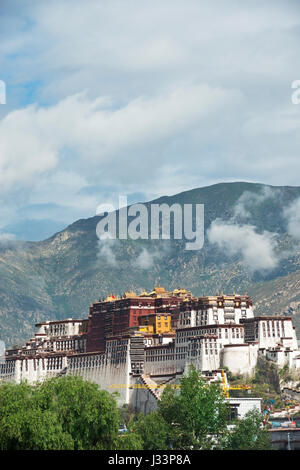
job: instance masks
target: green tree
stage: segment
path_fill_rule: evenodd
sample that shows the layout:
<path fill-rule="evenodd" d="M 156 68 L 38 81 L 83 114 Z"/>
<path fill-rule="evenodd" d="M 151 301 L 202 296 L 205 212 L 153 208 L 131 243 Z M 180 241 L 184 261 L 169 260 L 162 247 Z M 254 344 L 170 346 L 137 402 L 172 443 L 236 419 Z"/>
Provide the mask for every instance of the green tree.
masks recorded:
<path fill-rule="evenodd" d="M 136 415 L 134 408 L 130 405 L 126 404 L 124 404 L 120 407 L 119 408 L 120 420 L 121 424 L 125 424 L 126 426 L 133 420 Z"/>
<path fill-rule="evenodd" d="M 116 450 L 144 450 L 144 447 L 142 437 L 137 434 L 134 432 L 126 432 L 126 433 L 119 435 L 115 445 Z"/>
<path fill-rule="evenodd" d="M 178 393 L 170 387 L 166 387 L 162 395 L 162 399 L 159 405 L 159 412 L 166 422 L 173 427 L 173 444 L 174 448 L 183 449 L 208 449 L 216 446 L 219 439 L 226 430 L 229 414 L 229 407 L 224 397 L 219 383 L 213 384 L 209 384 L 201 377 L 193 365 L 189 371 L 188 375 L 180 381 L 180 388 Z"/>
<path fill-rule="evenodd" d="M 65 449 L 116 449 L 118 444 L 118 435 L 119 415 L 115 398 L 106 391 L 99 390 L 98 386 L 84 380 L 80 377 L 65 376 L 53 378 L 35 386 L 31 386 L 26 383 L 16 384 L 0 384 L 0 450 L 24 450 L 31 449 L 39 450 L 46 449 L 50 450 Z"/>
<path fill-rule="evenodd" d="M 42 450 L 49 449 L 54 450 L 73 449 L 74 445 L 72 437 L 63 431 L 62 427 L 58 421 L 56 414 L 48 410 L 44 411 L 38 408 L 34 402 L 34 388 L 25 383 L 19 384 L 4 384 L 0 386 L 0 450 Z"/>
<path fill-rule="evenodd" d="M 45 410 L 50 410 L 56 413 L 59 422 L 65 432 L 72 436 L 75 449 L 114 449 L 119 427 L 119 415 L 116 401 L 114 396 L 105 391 L 99 389 L 97 384 L 85 381 L 81 376 L 66 376 L 48 380 L 36 386 L 36 399 L 38 406 Z"/>
<path fill-rule="evenodd" d="M 272 450 L 270 434 L 262 425 L 262 418 L 260 413 L 256 410 L 252 410 L 247 413 L 243 419 L 236 421 L 234 430 L 227 433 L 223 440 L 221 446 L 223 450 Z"/>
<path fill-rule="evenodd" d="M 136 420 L 132 423 L 131 428 L 135 435 L 140 436 L 142 441 L 144 450 L 164 450 L 169 449 L 172 439 L 173 431 L 172 427 L 163 417 L 159 412 L 153 411 L 146 415 L 139 414 Z"/>

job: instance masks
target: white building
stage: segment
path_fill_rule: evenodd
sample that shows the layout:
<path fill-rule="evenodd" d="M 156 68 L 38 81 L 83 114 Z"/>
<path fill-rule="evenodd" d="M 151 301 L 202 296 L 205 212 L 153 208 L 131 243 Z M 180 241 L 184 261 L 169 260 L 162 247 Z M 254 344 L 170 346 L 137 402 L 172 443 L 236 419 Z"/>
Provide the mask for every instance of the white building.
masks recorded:
<path fill-rule="evenodd" d="M 63 321 L 37 323 L 37 333 L 24 347 L 6 351 L 5 361 L 0 364 L 0 380 L 19 382 L 26 379 L 31 383 L 62 374 L 80 375 L 111 392 L 118 391 L 120 395 L 120 401 L 124 403 L 134 403 L 134 407 L 150 412 L 159 396 L 156 391 L 143 389 L 149 384 L 177 383 L 192 364 L 207 377 L 217 377 L 219 371 L 226 367 L 234 374 L 252 374 L 260 356 L 273 361 L 280 367 L 287 365 L 292 368 L 300 368 L 300 358 L 295 331 L 290 317 L 282 316 L 254 317 L 251 299 L 247 296 L 231 295 L 223 296 L 190 298 L 184 300 L 180 306 L 180 313 L 175 318 L 177 325 L 176 331 L 152 335 L 135 327 L 128 328 L 116 336 L 107 336 L 104 349 L 86 353 L 89 319 L 79 320 L 68 319 Z M 141 390 L 134 390 L 134 385 L 141 385 Z"/>
<path fill-rule="evenodd" d="M 227 398 L 226 401 L 228 401 L 230 405 L 231 409 L 231 419 L 243 419 L 248 412 L 252 410 L 257 410 L 260 414 L 261 410 L 261 403 L 262 399 L 260 398 L 254 398 L 250 397 L 252 398 Z"/>
<path fill-rule="evenodd" d="M 232 295 L 221 295 L 219 296 L 213 296 L 201 297 L 197 299 L 192 299 L 187 302 L 184 302 L 180 314 L 179 323 L 178 327 L 184 327 L 206 325 L 226 324 L 233 323 L 238 324 L 241 319 L 253 318 L 254 314 L 251 300 L 248 296 Z"/>

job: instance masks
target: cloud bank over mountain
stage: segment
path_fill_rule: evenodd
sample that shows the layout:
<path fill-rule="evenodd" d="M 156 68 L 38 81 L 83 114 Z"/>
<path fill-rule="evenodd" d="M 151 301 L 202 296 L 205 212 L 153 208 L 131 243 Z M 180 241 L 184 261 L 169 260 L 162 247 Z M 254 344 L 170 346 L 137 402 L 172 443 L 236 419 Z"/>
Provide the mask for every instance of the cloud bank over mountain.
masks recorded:
<path fill-rule="evenodd" d="M 263 187 L 259 192 L 245 191 L 241 195 L 233 208 L 233 216 L 228 220 L 217 219 L 212 222 L 207 232 L 207 236 L 209 243 L 217 245 L 223 253 L 229 257 L 239 255 L 246 269 L 252 274 L 257 271 L 263 274 L 271 271 L 277 267 L 280 260 L 280 256 L 284 256 L 288 253 L 279 255 L 276 251 L 278 244 L 278 233 L 265 230 L 259 232 L 257 227 L 248 223 L 259 209 L 267 200 L 271 200 L 274 208 L 281 195 L 281 189 L 268 187 Z"/>
<path fill-rule="evenodd" d="M 208 236 L 210 243 L 216 243 L 228 256 L 241 255 L 242 260 L 251 272 L 258 271 L 262 271 L 262 272 L 274 269 L 278 263 L 274 250 L 276 243 L 274 239 L 274 235 L 268 232 L 265 232 L 261 234 L 257 233 L 254 226 L 246 225 L 239 225 L 227 224 L 217 220 L 211 224 L 211 226 L 208 232 Z"/>

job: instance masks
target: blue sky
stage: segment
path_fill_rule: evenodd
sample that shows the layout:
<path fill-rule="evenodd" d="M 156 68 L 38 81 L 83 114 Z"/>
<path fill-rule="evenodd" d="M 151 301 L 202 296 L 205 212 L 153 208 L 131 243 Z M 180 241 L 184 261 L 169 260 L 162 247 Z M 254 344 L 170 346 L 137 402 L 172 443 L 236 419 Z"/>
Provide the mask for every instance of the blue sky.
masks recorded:
<path fill-rule="evenodd" d="M 300 106 L 291 103 L 292 82 L 300 78 L 299 44 L 300 34 L 300 6 L 298 1 L 230 0 L 223 1 L 171 0 L 148 2 L 141 0 L 51 0 L 0 0 L 0 79 L 5 81 L 7 88 L 7 103 L 0 106 L 0 238 L 11 237 L 34 240 L 43 239 L 79 218 L 93 216 L 100 204 L 117 200 L 119 194 L 127 194 L 130 202 L 148 199 L 222 181 L 252 181 L 278 185 L 299 185 L 300 159 Z"/>

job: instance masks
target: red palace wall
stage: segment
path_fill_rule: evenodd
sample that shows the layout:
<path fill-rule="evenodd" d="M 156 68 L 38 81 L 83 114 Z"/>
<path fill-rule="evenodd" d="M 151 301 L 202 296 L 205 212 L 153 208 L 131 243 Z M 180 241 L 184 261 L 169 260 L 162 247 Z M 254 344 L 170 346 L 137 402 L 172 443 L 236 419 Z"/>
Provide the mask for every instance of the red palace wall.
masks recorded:
<path fill-rule="evenodd" d="M 146 315 L 153 313 L 174 312 L 174 318 L 178 316 L 178 311 L 176 308 L 181 304 L 182 300 L 178 297 L 150 298 L 134 297 L 105 302 L 104 301 L 95 303 L 90 307 L 90 311 L 88 325 L 88 329 L 87 352 L 104 352 L 107 338 L 111 336 L 118 336 L 126 332 L 128 328 L 139 326 L 138 319 L 141 315 Z"/>

